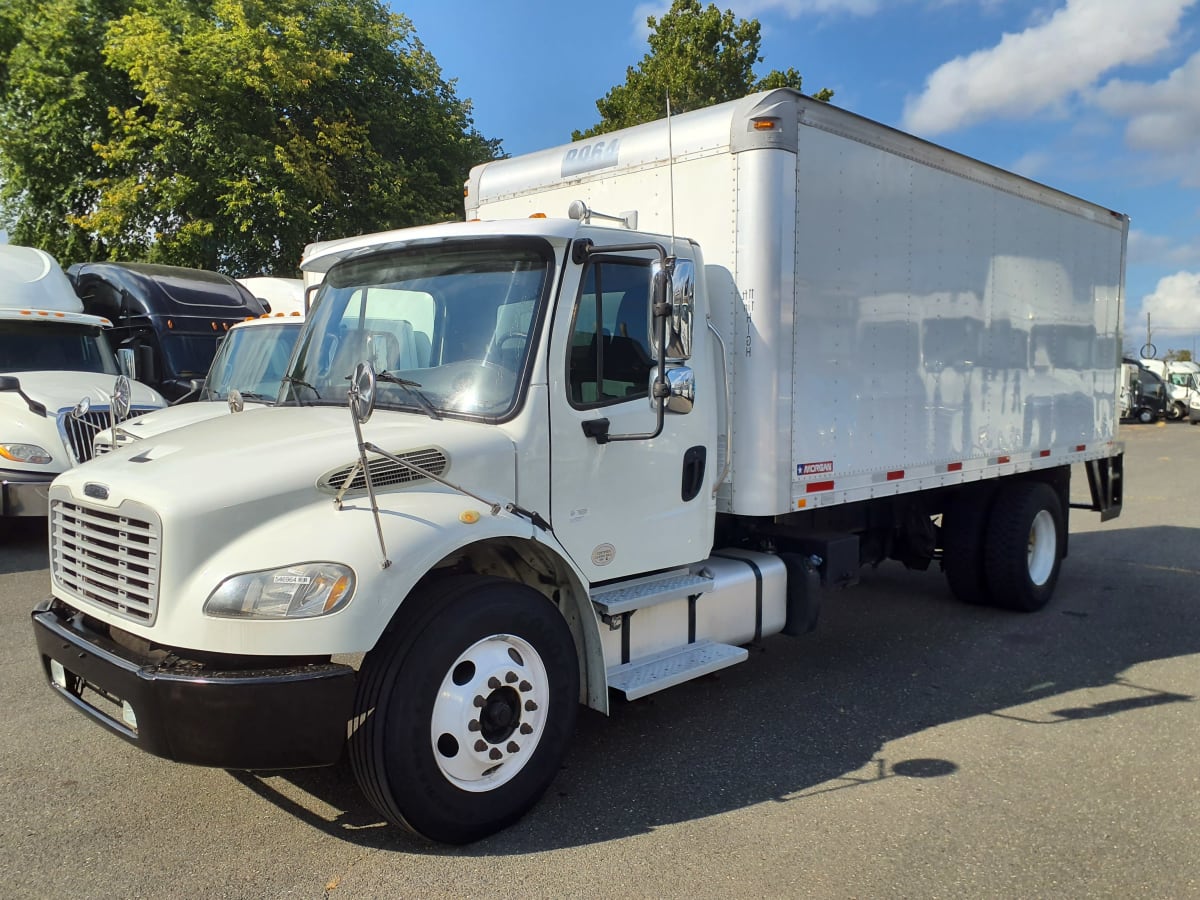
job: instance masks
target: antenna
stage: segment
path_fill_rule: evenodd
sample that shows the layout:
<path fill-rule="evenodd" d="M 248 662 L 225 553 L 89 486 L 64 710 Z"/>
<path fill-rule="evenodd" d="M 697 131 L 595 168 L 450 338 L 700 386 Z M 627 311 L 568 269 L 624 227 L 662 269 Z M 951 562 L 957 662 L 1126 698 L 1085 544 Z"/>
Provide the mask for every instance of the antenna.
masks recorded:
<path fill-rule="evenodd" d="M 671 242 L 670 247 L 670 256 L 675 257 L 675 219 L 674 196 L 673 161 L 673 149 L 670 94 L 668 89 L 666 93 L 667 123 L 668 153 L 669 193 L 670 227 Z"/>

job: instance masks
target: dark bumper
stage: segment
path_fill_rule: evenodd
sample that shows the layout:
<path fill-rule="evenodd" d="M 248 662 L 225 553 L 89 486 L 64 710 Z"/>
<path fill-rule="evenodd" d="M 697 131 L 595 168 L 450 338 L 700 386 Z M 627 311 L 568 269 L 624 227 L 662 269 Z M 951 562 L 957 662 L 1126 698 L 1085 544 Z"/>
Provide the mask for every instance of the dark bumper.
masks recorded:
<path fill-rule="evenodd" d="M 46 516 L 48 512 L 48 490 L 53 479 L 58 473 L 46 475 L 6 471 L 0 473 L 0 512 L 5 517 L 28 516 Z"/>
<path fill-rule="evenodd" d="M 178 762 L 234 769 L 276 769 L 329 765 L 337 762 L 346 738 L 355 689 L 355 672 L 351 667 L 328 662 L 268 669 L 227 671 L 165 666 L 118 643 L 84 623 L 82 616 L 50 599 L 33 610 L 33 624 L 44 673 L 55 692 L 95 721 L 149 753 Z M 52 673 L 52 659 L 64 668 L 66 686 L 57 683 Z M 124 703 L 133 709 L 135 724 L 124 720 Z"/>

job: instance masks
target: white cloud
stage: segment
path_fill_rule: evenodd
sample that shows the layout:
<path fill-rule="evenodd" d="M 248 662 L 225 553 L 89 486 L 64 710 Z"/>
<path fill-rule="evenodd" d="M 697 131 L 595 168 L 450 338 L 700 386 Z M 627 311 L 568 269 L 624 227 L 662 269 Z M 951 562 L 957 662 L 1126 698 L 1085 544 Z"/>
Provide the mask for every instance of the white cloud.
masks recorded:
<path fill-rule="evenodd" d="M 1143 298 L 1142 313 L 1149 313 L 1155 332 L 1172 333 L 1200 332 L 1200 273 L 1183 271 L 1160 279 L 1154 292 Z"/>
<path fill-rule="evenodd" d="M 1130 231 L 1128 243 L 1128 265 L 1146 265 L 1200 267 L 1200 238 L 1189 243 L 1183 245 L 1174 239 L 1161 235 L 1155 235 L 1136 229 Z"/>
<path fill-rule="evenodd" d="M 1071 97 L 1091 87 L 1106 72 L 1123 65 L 1149 62 L 1169 48 L 1183 12 L 1197 0 L 1067 0 L 1066 4 L 1019 33 L 1005 33 L 996 46 L 945 62 L 928 77 L 923 93 L 906 101 L 904 128 L 927 135 L 949 131 L 994 116 L 1017 118 L 1056 109 Z"/>
<path fill-rule="evenodd" d="M 1152 83 L 1112 80 L 1093 93 L 1093 102 L 1107 113 L 1128 119 L 1125 134 L 1126 145 L 1133 149 L 1148 152 L 1157 158 L 1156 165 L 1178 175 L 1186 186 L 1200 186 L 1200 145 L 1196 142 L 1200 131 L 1200 51 L 1162 80 Z"/>

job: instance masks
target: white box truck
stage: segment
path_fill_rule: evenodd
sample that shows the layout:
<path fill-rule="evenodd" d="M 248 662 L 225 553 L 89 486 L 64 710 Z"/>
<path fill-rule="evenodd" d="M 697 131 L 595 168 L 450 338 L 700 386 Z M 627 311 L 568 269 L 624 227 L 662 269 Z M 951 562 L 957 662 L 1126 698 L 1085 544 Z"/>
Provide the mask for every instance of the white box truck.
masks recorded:
<path fill-rule="evenodd" d="M 165 400 L 150 387 L 121 378 L 107 335 L 112 323 L 106 318 L 88 314 L 58 262 L 42 249 L 0 244 L 0 517 L 46 516 L 48 507 L 47 493 L 54 476 L 91 458 L 93 435 L 113 421 L 113 404 L 121 411 L 118 419 L 165 406 Z"/>
<path fill-rule="evenodd" d="M 853 583 L 861 565 L 892 559 L 914 568 L 940 563 L 961 600 L 1032 611 L 1049 601 L 1066 551 L 1072 465 L 1088 472 L 1091 508 L 1105 519 L 1120 513 L 1122 462 L 1115 410 L 1127 218 L 786 90 L 759 95 L 573 145 L 478 167 L 468 180 L 468 220 L 315 245 L 303 263 L 307 282 L 321 285 L 294 355 L 280 406 L 184 428 L 107 455 L 52 486 L 51 596 L 33 614 L 47 683 L 84 713 L 149 752 L 184 762 L 249 769 L 333 764 L 346 745 L 359 785 L 384 818 L 440 842 L 468 842 L 510 824 L 538 800 L 562 761 L 579 703 L 607 712 L 611 690 L 633 699 L 745 660 L 747 643 L 809 631 L 827 588 Z"/>

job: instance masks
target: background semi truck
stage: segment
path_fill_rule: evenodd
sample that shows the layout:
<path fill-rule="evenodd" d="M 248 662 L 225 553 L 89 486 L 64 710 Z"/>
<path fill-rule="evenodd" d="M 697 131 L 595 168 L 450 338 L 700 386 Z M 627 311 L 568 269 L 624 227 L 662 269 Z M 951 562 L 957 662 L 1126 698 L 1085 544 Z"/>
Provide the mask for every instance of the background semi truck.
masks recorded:
<path fill-rule="evenodd" d="M 87 311 L 113 321 L 110 337 L 116 348 L 132 350 L 138 379 L 157 388 L 171 403 L 195 398 L 197 381 L 203 380 L 222 337 L 238 322 L 267 313 L 265 305 L 237 280 L 220 273 L 184 267 L 122 262 L 94 262 L 71 265 L 68 274 Z"/>
<path fill-rule="evenodd" d="M 861 566 L 891 559 L 919 569 L 939 562 L 959 599 L 1032 612 L 1049 601 L 1066 554 L 1072 466 L 1087 474 L 1091 508 L 1107 519 L 1120 513 L 1123 454 L 1117 438 L 1117 375 L 1127 218 L 786 90 L 763 94 L 595 139 L 476 168 L 468 181 L 467 221 L 316 244 L 303 261 L 306 283 L 321 283 L 276 407 L 204 422 L 114 451 L 52 487 L 51 596 L 33 615 L 47 683 L 86 715 L 149 752 L 184 762 L 249 769 L 333 764 L 345 748 L 363 792 L 387 820 L 439 841 L 467 842 L 510 824 L 538 800 L 562 762 L 579 702 L 606 712 L 612 690 L 634 699 L 746 660 L 748 643 L 811 630 L 828 589 L 856 581 Z M 115 587 L 99 578 L 120 562 L 142 574 Z"/>
<path fill-rule="evenodd" d="M 102 317 L 87 314 L 57 261 L 40 249 L 0 244 L 0 500 L 2 517 L 46 516 L 49 484 L 58 473 L 91 458 L 93 435 L 112 421 L 111 403 L 120 372 L 106 334 L 111 323 Z M 128 413 L 136 415 L 165 405 L 163 398 L 147 386 L 129 381 Z"/>

